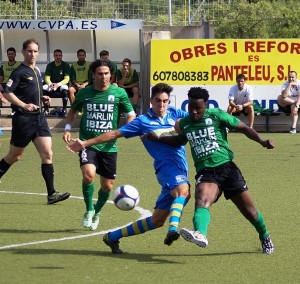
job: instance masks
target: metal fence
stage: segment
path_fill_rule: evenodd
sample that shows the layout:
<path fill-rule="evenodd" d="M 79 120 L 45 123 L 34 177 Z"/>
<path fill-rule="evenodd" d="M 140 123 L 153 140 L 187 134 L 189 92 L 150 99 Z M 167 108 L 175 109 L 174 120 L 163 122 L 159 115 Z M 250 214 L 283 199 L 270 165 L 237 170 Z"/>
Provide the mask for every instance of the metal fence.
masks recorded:
<path fill-rule="evenodd" d="M 1 19 L 22 19 L 26 20 L 31 19 L 89 19 L 93 18 L 102 19 L 142 19 L 145 26 L 153 26 L 157 25 L 162 26 L 174 25 L 179 26 L 198 25 L 203 18 L 208 17 L 213 20 L 215 11 L 219 8 L 222 3 L 230 2 L 231 1 L 211 0 L 193 0 L 133 0 L 129 1 L 113 0 L 0 0 L 0 15 Z"/>

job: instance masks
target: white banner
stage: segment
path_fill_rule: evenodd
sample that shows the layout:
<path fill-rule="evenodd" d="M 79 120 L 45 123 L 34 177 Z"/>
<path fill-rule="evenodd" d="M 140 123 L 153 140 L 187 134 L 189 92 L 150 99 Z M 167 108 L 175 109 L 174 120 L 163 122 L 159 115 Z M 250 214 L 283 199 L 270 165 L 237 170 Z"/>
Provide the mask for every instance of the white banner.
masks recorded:
<path fill-rule="evenodd" d="M 62 30 L 108 30 L 119 29 L 132 30 L 141 29 L 142 25 L 142 20 L 80 20 L 74 20 L 69 20 L 0 20 L 0 30 Z"/>

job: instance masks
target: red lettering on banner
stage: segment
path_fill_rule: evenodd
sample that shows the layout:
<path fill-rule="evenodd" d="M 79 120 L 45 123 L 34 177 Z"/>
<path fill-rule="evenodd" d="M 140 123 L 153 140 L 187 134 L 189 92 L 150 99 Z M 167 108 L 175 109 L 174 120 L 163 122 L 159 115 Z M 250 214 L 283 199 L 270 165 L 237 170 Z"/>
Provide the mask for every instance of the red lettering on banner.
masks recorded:
<path fill-rule="evenodd" d="M 194 46 L 193 48 L 185 48 L 180 51 L 174 51 L 170 53 L 170 59 L 173 63 L 177 63 L 181 61 L 182 60 L 189 60 L 193 58 L 209 56 L 219 54 L 223 54 L 227 52 L 226 43 L 222 42 L 221 42 L 217 44 L 214 43 L 203 45 Z"/>
<path fill-rule="evenodd" d="M 300 54 L 300 43 L 294 42 L 289 43 L 284 41 L 277 42 L 275 41 L 245 41 L 244 46 L 244 51 L 246 52 L 261 53 L 269 53 L 273 51 L 276 51 L 280 53 Z"/>
<path fill-rule="evenodd" d="M 241 65 L 233 66 L 235 65 L 231 66 L 211 66 L 211 80 L 214 81 L 235 81 L 237 75 L 239 74 L 243 74 L 247 77 L 248 81 L 270 81 L 271 77 L 271 69 L 270 65 L 254 65 L 256 66 L 248 65 Z"/>

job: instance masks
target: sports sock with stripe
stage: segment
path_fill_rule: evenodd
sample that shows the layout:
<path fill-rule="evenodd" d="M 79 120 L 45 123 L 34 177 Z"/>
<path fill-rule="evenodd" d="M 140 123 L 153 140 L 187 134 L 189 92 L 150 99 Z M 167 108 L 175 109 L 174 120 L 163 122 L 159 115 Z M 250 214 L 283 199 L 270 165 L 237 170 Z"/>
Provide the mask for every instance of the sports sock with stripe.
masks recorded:
<path fill-rule="evenodd" d="M 178 228 L 179 224 L 182 214 L 182 212 L 187 200 L 188 199 L 182 196 L 178 196 L 180 197 L 175 198 L 171 206 L 169 220 L 169 231 L 178 231 Z"/>
<path fill-rule="evenodd" d="M 114 241 L 118 241 L 120 238 L 125 237 L 142 234 L 148 231 L 155 229 L 155 228 L 152 223 L 152 215 L 148 217 L 140 220 L 138 220 L 127 226 L 123 228 L 119 229 L 116 230 L 109 233 L 109 238 Z"/>

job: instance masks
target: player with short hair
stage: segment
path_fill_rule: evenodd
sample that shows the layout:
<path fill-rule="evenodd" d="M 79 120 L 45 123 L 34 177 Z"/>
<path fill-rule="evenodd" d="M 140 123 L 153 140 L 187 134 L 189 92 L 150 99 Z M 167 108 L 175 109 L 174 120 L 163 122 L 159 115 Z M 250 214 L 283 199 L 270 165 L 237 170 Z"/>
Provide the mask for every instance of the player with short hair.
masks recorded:
<path fill-rule="evenodd" d="M 16 56 L 16 51 L 14 47 L 9 47 L 7 50 L 7 55 L 8 61 L 1 66 L 0 71 L 0 108 L 2 105 L 2 103 L 7 103 L 6 99 L 3 96 L 4 89 L 7 82 L 11 74 L 16 68 L 20 66 L 21 62 L 18 62 L 15 60 Z M 13 110 L 12 112 L 12 116 L 14 114 Z M 0 113 L 1 115 L 1 111 L 0 109 Z"/>
<path fill-rule="evenodd" d="M 229 101 L 229 105 L 227 111 L 229 114 L 242 113 L 246 115 L 248 115 L 249 121 L 249 127 L 253 129 L 254 121 L 254 111 L 253 102 L 254 98 L 253 91 L 252 87 L 248 84 L 246 84 L 246 76 L 243 74 L 239 74 L 236 78 L 236 84 L 231 87 L 229 93 L 228 97 Z"/>
<path fill-rule="evenodd" d="M 15 113 L 12 119 L 12 129 L 9 153 L 0 161 L 0 178 L 8 171 L 12 164 L 20 160 L 28 144 L 32 141 L 40 155 L 41 159 L 41 171 L 46 184 L 48 195 L 48 204 L 52 204 L 67 199 L 70 195 L 68 192 L 61 194 L 54 189 L 54 171 L 52 159 L 53 154 L 52 149 L 52 140 L 50 130 L 46 119 L 42 110 L 42 103 L 49 103 L 50 99 L 48 96 L 43 96 L 42 87 L 42 81 L 40 71 L 35 65 L 39 52 L 39 43 L 34 39 L 28 39 L 23 44 L 22 53 L 24 57 L 23 63 L 16 69 L 12 73 L 6 85 L 4 96 L 10 102 Z"/>
<path fill-rule="evenodd" d="M 119 240 L 124 237 L 132 236 L 144 233 L 162 227 L 169 216 L 169 229 L 163 244 L 170 245 L 179 238 L 178 226 L 181 218 L 182 212 L 190 197 L 190 186 L 187 175 L 188 167 L 186 160 L 186 154 L 183 146 L 172 146 L 162 143 L 157 143 L 144 139 L 143 143 L 146 149 L 154 160 L 154 167 L 157 179 L 162 189 L 160 194 L 157 199 L 153 215 L 136 221 L 124 228 L 115 230 L 104 235 L 103 240 L 111 249 L 113 254 L 120 254 L 124 252 L 119 248 Z M 130 138 L 144 135 L 150 131 L 155 131 L 159 135 L 163 135 L 176 134 L 174 130 L 174 126 L 177 119 L 185 117 L 187 113 L 169 106 L 170 98 L 170 94 L 174 88 L 166 84 L 160 83 L 152 87 L 150 100 L 152 105 L 147 114 L 141 115 L 131 122 L 121 127 L 120 129 L 105 133 L 97 137 L 84 141 L 78 140 L 67 148 L 72 151 L 78 151 L 97 144 L 112 141 L 121 137 Z"/>
<path fill-rule="evenodd" d="M 63 56 L 61 49 L 55 49 L 53 53 L 54 61 L 47 64 L 45 72 L 45 85 L 43 86 L 44 94 L 48 96 L 53 98 L 60 97 L 62 98 L 63 108 L 63 115 L 65 116 L 67 112 L 68 94 L 68 86 L 70 78 L 70 65 L 66 62 L 62 60 Z M 44 107 L 45 114 L 49 114 L 49 105 L 46 104 Z"/>
<path fill-rule="evenodd" d="M 75 95 L 78 91 L 79 90 L 86 87 L 89 83 L 89 74 L 90 62 L 86 60 L 86 52 L 84 49 L 80 49 L 77 51 L 77 55 L 78 61 L 74 63 L 71 65 L 70 74 L 70 80 L 71 84 L 69 87 L 69 97 L 71 105 L 73 103 L 75 99 Z"/>
<path fill-rule="evenodd" d="M 67 116 L 65 130 L 63 138 L 66 143 L 71 142 L 71 125 L 75 119 L 77 112 L 81 112 L 80 131 L 79 133 L 80 139 L 85 140 L 96 137 L 101 137 L 107 132 L 117 129 L 121 113 L 126 113 L 128 122 L 132 120 L 136 117 L 130 102 L 125 91 L 118 87 L 110 84 L 111 72 L 110 74 L 111 67 L 109 62 L 102 60 L 97 60 L 91 64 L 91 70 L 95 84 L 79 90 L 72 104 Z M 98 227 L 101 209 L 109 198 L 110 193 L 113 188 L 116 175 L 116 170 L 118 146 L 115 140 L 102 144 L 94 145 L 81 150 L 79 154 L 80 160 L 80 165 L 83 177 L 82 184 L 82 189 L 86 210 L 83 217 L 82 222 L 83 227 L 94 230 Z M 100 180 L 101 186 L 98 192 L 98 199 L 95 205 L 93 205 L 93 195 L 95 188 L 94 182 L 96 173 L 100 175 Z"/>
<path fill-rule="evenodd" d="M 238 119 L 217 108 L 211 109 L 207 109 L 207 102 L 209 98 L 209 94 L 207 90 L 200 87 L 192 87 L 188 93 L 189 104 L 188 105 L 189 116 L 176 122 L 176 129 L 180 136 L 179 144 L 189 142 L 194 163 L 197 172 L 196 177 L 195 208 L 193 220 L 194 230 L 181 229 L 180 233 L 184 239 L 201 247 L 205 247 L 208 245 L 207 232 L 210 221 L 210 208 L 219 198 L 224 193 L 225 198 L 232 201 L 243 215 L 257 230 L 262 247 L 263 253 L 270 254 L 274 251 L 274 246 L 267 230 L 264 218 L 261 212 L 257 210 L 254 203 L 245 180 L 240 170 L 233 161 L 234 155 L 228 144 L 226 128 L 233 129 L 244 134 L 250 139 L 255 141 L 268 149 L 273 149 L 274 146 L 271 140 L 262 140 L 256 131 L 245 124 Z M 158 137 L 150 133 L 146 136 L 153 140 L 176 143 L 176 138 L 164 137 Z"/>

